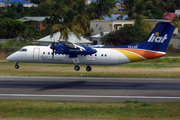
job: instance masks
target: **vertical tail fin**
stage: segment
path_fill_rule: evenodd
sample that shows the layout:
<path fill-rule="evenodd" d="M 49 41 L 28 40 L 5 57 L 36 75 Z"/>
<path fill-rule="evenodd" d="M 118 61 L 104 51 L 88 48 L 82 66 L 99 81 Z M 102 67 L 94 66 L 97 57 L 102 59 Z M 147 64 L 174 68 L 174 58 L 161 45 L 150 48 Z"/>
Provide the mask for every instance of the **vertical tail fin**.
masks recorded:
<path fill-rule="evenodd" d="M 156 51 L 166 52 L 166 50 L 173 34 L 175 28 L 176 27 L 170 24 L 172 23 L 168 22 L 164 22 L 160 21 L 161 22 L 158 22 L 156 26 L 153 30 L 148 38 L 144 43 L 140 44 L 139 48 L 144 49 Z"/>

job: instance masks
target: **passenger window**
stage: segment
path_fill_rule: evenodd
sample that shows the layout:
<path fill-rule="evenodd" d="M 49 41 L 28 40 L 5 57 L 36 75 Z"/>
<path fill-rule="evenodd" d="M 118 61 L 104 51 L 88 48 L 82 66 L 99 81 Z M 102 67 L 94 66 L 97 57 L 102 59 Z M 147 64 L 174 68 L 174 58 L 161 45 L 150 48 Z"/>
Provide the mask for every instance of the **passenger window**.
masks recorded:
<path fill-rule="evenodd" d="M 45 52 L 42 53 L 45 54 Z"/>
<path fill-rule="evenodd" d="M 48 52 L 48 56 L 50 53 L 51 52 Z"/>
<path fill-rule="evenodd" d="M 101 56 L 103 57 L 103 53 Z"/>
<path fill-rule="evenodd" d="M 105 53 L 105 58 L 107 56 Z"/>
<path fill-rule="evenodd" d="M 94 55 L 97 56 L 97 54 Z"/>

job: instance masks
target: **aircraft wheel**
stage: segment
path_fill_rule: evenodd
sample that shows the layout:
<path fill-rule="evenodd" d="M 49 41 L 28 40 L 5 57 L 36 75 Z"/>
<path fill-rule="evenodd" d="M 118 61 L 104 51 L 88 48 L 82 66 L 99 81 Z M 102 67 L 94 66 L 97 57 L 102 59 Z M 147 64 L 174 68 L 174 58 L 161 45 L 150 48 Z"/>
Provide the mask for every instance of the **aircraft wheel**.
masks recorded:
<path fill-rule="evenodd" d="M 19 67 L 19 65 L 16 64 L 15 67 L 17 70 Z"/>
<path fill-rule="evenodd" d="M 75 71 L 79 71 L 80 69 L 80 68 L 77 64 L 74 68 Z"/>
<path fill-rule="evenodd" d="M 90 72 L 92 69 L 90 66 L 87 66 L 86 69 L 86 71 Z"/>

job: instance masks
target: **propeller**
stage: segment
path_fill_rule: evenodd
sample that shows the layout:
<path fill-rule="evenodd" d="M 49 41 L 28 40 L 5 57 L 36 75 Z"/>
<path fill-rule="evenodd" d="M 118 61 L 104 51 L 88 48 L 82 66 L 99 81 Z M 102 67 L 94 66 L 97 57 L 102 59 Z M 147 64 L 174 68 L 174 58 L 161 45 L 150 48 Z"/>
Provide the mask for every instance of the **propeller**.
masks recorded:
<path fill-rule="evenodd" d="M 53 50 L 52 55 L 52 59 L 54 59 L 55 47 L 55 41 L 54 39 L 50 46 L 51 49 Z"/>

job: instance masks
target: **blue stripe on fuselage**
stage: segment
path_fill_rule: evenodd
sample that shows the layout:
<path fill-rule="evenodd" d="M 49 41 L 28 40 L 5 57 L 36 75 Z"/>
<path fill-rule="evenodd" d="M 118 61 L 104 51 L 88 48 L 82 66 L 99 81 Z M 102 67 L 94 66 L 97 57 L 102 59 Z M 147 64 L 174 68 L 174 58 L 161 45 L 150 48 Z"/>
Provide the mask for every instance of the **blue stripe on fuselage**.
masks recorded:
<path fill-rule="evenodd" d="M 84 55 L 93 54 L 97 52 L 96 50 L 90 47 L 85 46 L 81 45 L 78 46 L 80 46 L 86 49 L 84 50 L 86 51 L 81 50 L 78 48 L 70 48 L 62 44 L 63 45 L 56 45 L 55 47 L 55 51 L 56 49 L 55 53 L 60 54 L 69 54 Z"/>

